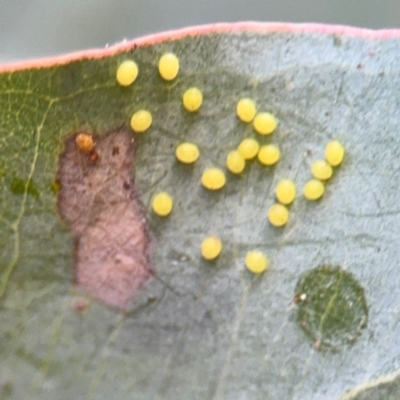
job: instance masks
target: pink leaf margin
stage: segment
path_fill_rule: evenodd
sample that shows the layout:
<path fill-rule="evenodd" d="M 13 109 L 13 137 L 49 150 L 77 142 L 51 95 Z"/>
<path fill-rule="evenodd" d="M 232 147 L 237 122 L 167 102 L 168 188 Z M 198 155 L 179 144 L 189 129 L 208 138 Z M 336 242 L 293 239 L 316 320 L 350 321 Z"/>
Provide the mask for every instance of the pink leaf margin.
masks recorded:
<path fill-rule="evenodd" d="M 73 61 L 85 59 L 98 59 L 129 51 L 133 48 L 147 46 L 163 42 L 176 40 L 187 37 L 203 35 L 207 35 L 215 33 L 231 33 L 252 32 L 261 34 L 280 33 L 319 34 L 355 37 L 372 40 L 400 38 L 400 29 L 392 29 L 374 30 L 356 27 L 311 23 L 304 23 L 304 24 L 280 22 L 268 23 L 247 21 L 249 22 L 225 23 L 220 23 L 195 26 L 153 34 L 128 41 L 124 41 L 103 49 L 93 49 L 80 51 L 58 56 L 24 61 L 0 65 L 0 73 L 11 72 L 20 70 L 37 69 L 67 64 Z"/>

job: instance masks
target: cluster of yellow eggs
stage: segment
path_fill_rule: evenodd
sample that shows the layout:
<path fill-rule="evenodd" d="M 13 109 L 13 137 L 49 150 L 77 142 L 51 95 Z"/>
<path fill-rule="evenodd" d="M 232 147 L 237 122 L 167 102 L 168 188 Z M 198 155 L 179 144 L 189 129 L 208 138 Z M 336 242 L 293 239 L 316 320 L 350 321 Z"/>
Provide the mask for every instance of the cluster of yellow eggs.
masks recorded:
<path fill-rule="evenodd" d="M 257 156 L 258 161 L 263 165 L 268 166 L 274 166 L 279 160 L 281 155 L 280 150 L 275 144 L 269 144 L 260 146 L 256 139 L 250 138 L 245 138 L 239 145 L 236 152 L 229 153 L 227 159 L 227 167 L 229 171 L 235 174 L 241 173 L 244 169 L 245 165 L 245 161 L 253 159 Z M 269 135 L 273 133 L 277 126 L 277 120 L 273 114 L 266 112 L 258 112 L 254 101 L 248 98 L 243 98 L 237 103 L 236 112 L 239 119 L 246 123 L 253 123 L 253 127 L 256 132 L 261 135 Z M 279 182 L 275 190 L 275 193 L 278 203 L 271 206 L 268 211 L 267 216 L 270 223 L 277 227 L 281 227 L 287 223 L 289 216 L 289 211 L 287 207 L 293 202 L 296 194 L 296 188 L 293 182 L 285 178 Z M 236 167 L 240 164 L 240 168 Z"/>
<path fill-rule="evenodd" d="M 239 144 L 237 149 L 229 153 L 226 162 L 227 167 L 230 172 L 234 174 L 239 174 L 244 171 L 246 161 L 251 160 L 257 157 L 259 162 L 264 165 L 269 166 L 276 164 L 280 157 L 280 151 L 278 147 L 272 144 L 260 146 L 257 140 L 252 138 L 246 138 Z M 254 101 L 248 98 L 243 98 L 238 101 L 236 108 L 236 113 L 239 119 L 245 123 L 253 123 L 253 127 L 256 132 L 261 135 L 270 135 L 277 128 L 277 120 L 270 112 L 258 112 Z"/>
<path fill-rule="evenodd" d="M 273 144 L 260 145 L 255 138 L 246 138 L 239 143 L 237 148 L 230 151 L 226 158 L 226 167 L 229 172 L 237 175 L 243 173 L 247 161 L 257 158 L 261 164 L 268 167 L 273 166 L 278 162 L 281 156 L 279 147 Z M 318 200 L 324 194 L 324 184 L 332 175 L 332 167 L 336 167 L 342 162 L 344 154 L 343 146 L 337 141 L 333 141 L 327 144 L 325 152 L 325 160 L 318 160 L 312 166 L 311 170 L 314 178 L 306 183 L 303 192 L 306 199 L 311 200 Z M 256 133 L 263 136 L 272 134 L 276 129 L 278 122 L 274 115 L 266 111 L 258 112 L 255 102 L 249 98 L 243 98 L 238 101 L 236 108 L 236 115 L 244 123 L 251 123 Z M 280 227 L 284 226 L 289 218 L 289 208 L 296 196 L 296 187 L 293 181 L 286 179 L 279 181 L 275 189 L 276 203 L 269 208 L 267 215 L 269 221 L 273 226 Z M 221 190 L 226 183 L 225 171 L 217 167 L 211 167 L 204 170 L 201 177 L 201 183 L 204 188 L 212 191 Z M 179 70 L 179 59 L 172 53 L 166 53 L 159 59 L 158 68 L 160 76 L 167 81 L 172 81 L 177 77 Z M 116 75 L 117 82 L 122 86 L 129 86 L 135 81 L 139 73 L 139 68 L 133 60 L 126 60 L 119 65 Z M 178 161 L 185 164 L 191 164 L 196 162 L 200 156 L 200 150 L 196 144 L 188 142 L 183 142 L 176 148 L 175 155 Z M 203 102 L 203 95 L 200 89 L 196 87 L 191 87 L 184 92 L 182 99 L 183 107 L 189 112 L 195 112 L 199 110 Z M 222 250 L 222 241 L 216 236 L 209 236 L 204 239 L 201 246 L 201 254 L 205 260 L 214 260 L 219 256 Z M 159 216 L 164 217 L 169 215 L 173 208 L 173 199 L 167 192 L 160 192 L 153 197 L 152 204 L 153 211 Z M 264 254 L 257 250 L 253 250 L 247 253 L 245 264 L 249 271 L 256 273 L 261 273 L 265 271 L 269 263 Z M 130 125 L 134 132 L 141 133 L 149 129 L 152 123 L 152 115 L 148 110 L 140 109 L 131 116 Z"/>
<path fill-rule="evenodd" d="M 129 86 L 134 83 L 139 73 L 138 65 L 132 60 L 125 60 L 118 66 L 116 74 L 116 79 L 119 84 L 124 87 Z M 169 81 L 175 79 L 179 71 L 179 59 L 172 53 L 166 53 L 159 59 L 158 69 L 161 77 L 165 80 Z M 131 116 L 130 125 L 134 132 L 139 133 L 147 131 L 152 124 L 152 115 L 149 110 L 140 109 Z M 161 216 L 165 217 L 171 213 L 173 206 L 173 199 L 167 192 L 160 192 L 153 197 L 152 205 L 154 212 Z M 195 161 L 199 156 L 199 152 L 197 146 L 187 143 L 178 147 L 176 151 L 177 157 L 182 157 L 182 162 L 191 163 Z M 193 111 L 201 105 L 202 100 L 201 91 L 199 99 L 199 91 L 195 88 L 191 88 L 185 93 L 183 101 L 186 107 Z"/>
<path fill-rule="evenodd" d="M 159 59 L 158 69 L 161 76 L 164 80 L 170 81 L 176 78 L 179 71 L 179 59 L 172 53 L 166 53 Z M 116 75 L 117 82 L 122 86 L 129 86 L 134 83 L 139 73 L 139 69 L 136 63 L 132 60 L 126 60 L 119 65 Z M 144 132 L 149 129 L 152 123 L 152 114 L 147 110 L 141 109 L 134 113 L 131 118 L 131 128 L 138 133 Z M 184 96 L 184 101 L 185 107 L 191 111 L 194 111 L 200 107 L 202 100 L 201 92 L 200 92 L 195 88 L 190 88 Z"/>
<path fill-rule="evenodd" d="M 342 144 L 339 141 L 335 140 L 328 143 L 325 149 L 325 160 L 318 160 L 313 163 L 311 167 L 311 171 L 314 178 L 308 181 L 304 187 L 304 195 L 306 199 L 313 201 L 320 199 L 323 196 L 325 189 L 324 183 L 332 177 L 333 171 L 332 167 L 337 167 L 342 163 L 344 156 L 344 149 Z"/>

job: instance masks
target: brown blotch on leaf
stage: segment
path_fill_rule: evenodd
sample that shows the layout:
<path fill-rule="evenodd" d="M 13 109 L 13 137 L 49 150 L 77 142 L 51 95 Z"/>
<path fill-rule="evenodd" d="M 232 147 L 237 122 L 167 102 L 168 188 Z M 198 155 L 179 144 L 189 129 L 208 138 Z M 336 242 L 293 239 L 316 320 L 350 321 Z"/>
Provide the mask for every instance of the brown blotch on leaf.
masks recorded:
<path fill-rule="evenodd" d="M 94 297 L 109 305 L 126 310 L 133 295 L 153 274 L 149 266 L 148 248 L 149 244 L 149 237 L 145 217 L 135 195 L 134 182 L 131 172 L 134 155 L 133 138 L 128 130 L 121 128 L 105 135 L 95 137 L 97 158 L 95 163 L 76 144 L 76 134 L 66 139 L 64 151 L 60 155 L 57 178 L 61 185 L 57 202 L 59 213 L 71 231 L 75 244 L 75 258 L 74 281 L 75 285 Z M 111 154 L 114 147 L 119 147 L 119 154 Z"/>

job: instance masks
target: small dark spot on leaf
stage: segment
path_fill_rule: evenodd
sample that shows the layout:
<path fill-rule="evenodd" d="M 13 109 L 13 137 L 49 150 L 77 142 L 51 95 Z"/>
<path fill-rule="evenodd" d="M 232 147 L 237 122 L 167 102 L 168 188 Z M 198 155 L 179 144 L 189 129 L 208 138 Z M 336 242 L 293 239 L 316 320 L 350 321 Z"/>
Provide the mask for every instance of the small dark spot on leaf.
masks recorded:
<path fill-rule="evenodd" d="M 1 399 L 9 397 L 12 394 L 13 390 L 12 383 L 8 380 L 7 380 L 1 383 L 1 391 L 0 396 L 1 394 Z"/>
<path fill-rule="evenodd" d="M 36 198 L 38 198 L 40 194 L 39 190 L 37 188 L 32 179 L 28 180 L 24 180 L 20 178 L 14 177 L 11 183 L 10 188 L 11 192 L 14 194 L 19 195 L 23 195 L 25 192 L 30 195 Z"/>
<path fill-rule="evenodd" d="M 59 181 L 58 180 L 54 180 L 51 184 L 50 188 L 52 192 L 56 194 L 60 191 L 61 187 L 61 185 Z"/>
<path fill-rule="evenodd" d="M 73 306 L 74 310 L 79 313 L 85 312 L 88 307 L 88 303 L 86 300 L 82 299 L 78 299 L 74 302 Z"/>
<path fill-rule="evenodd" d="M 118 155 L 119 153 L 119 147 L 115 146 L 114 148 L 113 146 L 112 152 L 113 157 L 114 155 Z"/>
<path fill-rule="evenodd" d="M 207 310 L 204 315 L 204 318 L 207 319 L 212 320 L 213 318 L 212 319 L 212 314 L 210 310 Z"/>
<path fill-rule="evenodd" d="M 339 47 L 342 46 L 343 43 L 342 40 L 339 36 L 334 36 L 333 39 L 333 43 L 335 47 Z"/>
<path fill-rule="evenodd" d="M 298 306 L 297 320 L 300 326 L 311 339 L 317 349 L 324 348 L 339 349 L 342 345 L 354 343 L 359 336 L 361 329 L 366 326 L 368 318 L 368 309 L 363 288 L 350 273 L 338 267 L 323 266 L 303 273 L 296 287 L 294 301 Z"/>
<path fill-rule="evenodd" d="M 292 303 L 295 304 L 306 301 L 307 299 L 307 295 L 304 293 L 297 293 L 296 295 L 295 293 L 294 299 L 293 297 Z"/>
<path fill-rule="evenodd" d="M 91 164 L 96 164 L 99 159 L 99 155 L 97 151 L 95 150 L 94 150 L 89 153 L 89 160 L 93 163 Z"/>

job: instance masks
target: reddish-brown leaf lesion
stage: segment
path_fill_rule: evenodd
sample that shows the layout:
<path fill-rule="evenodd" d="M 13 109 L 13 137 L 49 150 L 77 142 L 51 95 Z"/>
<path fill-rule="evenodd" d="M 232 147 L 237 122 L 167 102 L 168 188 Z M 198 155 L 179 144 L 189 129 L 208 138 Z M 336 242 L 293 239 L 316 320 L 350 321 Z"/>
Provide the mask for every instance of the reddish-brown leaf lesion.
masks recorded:
<path fill-rule="evenodd" d="M 149 264 L 149 238 L 146 220 L 136 196 L 132 171 L 134 155 L 133 136 L 127 129 L 120 128 L 104 135 L 90 135 L 95 145 L 89 152 L 79 146 L 77 138 L 83 132 L 75 133 L 66 139 L 64 151 L 60 154 L 59 167 L 56 179 L 60 184 L 58 195 L 58 211 L 70 230 L 75 242 L 74 273 L 74 284 L 92 296 L 111 306 L 126 310 L 133 295 L 153 274 Z M 93 151 L 98 155 L 93 163 Z"/>

